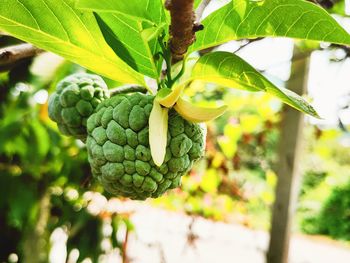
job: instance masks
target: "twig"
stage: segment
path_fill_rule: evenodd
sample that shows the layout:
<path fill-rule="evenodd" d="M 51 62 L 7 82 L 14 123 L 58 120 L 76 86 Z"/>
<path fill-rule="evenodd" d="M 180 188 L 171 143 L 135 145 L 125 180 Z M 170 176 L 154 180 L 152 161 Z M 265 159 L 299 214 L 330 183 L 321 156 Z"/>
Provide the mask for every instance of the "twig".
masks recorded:
<path fill-rule="evenodd" d="M 313 4 L 319 5 L 326 9 L 331 9 L 334 5 L 335 4 L 340 1 L 338 0 L 310 0 L 308 1 L 315 3 Z"/>
<path fill-rule="evenodd" d="M 202 29 L 202 26 L 196 24 L 195 21 L 194 4 L 194 0 L 167 0 L 165 6 L 170 11 L 171 19 L 170 34 L 171 36 L 169 42 L 170 49 L 172 54 L 172 62 L 173 64 L 183 59 L 187 51 L 189 46 L 195 41 L 195 32 Z"/>
<path fill-rule="evenodd" d="M 203 0 L 198 7 L 196 11 L 196 20 L 198 24 L 200 22 L 204 12 L 206 8 L 209 4 L 212 1 L 210 0 Z"/>
<path fill-rule="evenodd" d="M 249 45 L 254 42 L 259 41 L 263 39 L 262 37 L 258 37 L 260 38 L 252 39 L 248 39 L 246 43 L 242 45 L 236 50 L 233 52 L 236 53 L 240 51 Z"/>
<path fill-rule="evenodd" d="M 80 187 L 86 189 L 89 187 L 90 187 L 91 183 L 93 178 L 91 174 L 89 174 L 84 178 L 83 179 L 80 184 Z"/>
<path fill-rule="evenodd" d="M 0 72 L 6 70 L 10 69 L 13 66 L 18 62 L 26 58 L 34 57 L 35 56 L 44 51 L 30 44 L 21 44 L 19 45 L 15 45 L 0 49 Z"/>
<path fill-rule="evenodd" d="M 123 263 L 127 263 L 129 262 L 127 253 L 127 249 L 129 236 L 129 231 L 128 229 L 126 230 L 125 239 L 122 245 L 122 261 Z"/>
<path fill-rule="evenodd" d="M 121 86 L 123 87 L 119 87 L 112 89 L 110 89 L 111 96 L 122 94 L 125 94 L 135 92 L 147 93 L 147 89 L 145 87 L 137 86 Z"/>

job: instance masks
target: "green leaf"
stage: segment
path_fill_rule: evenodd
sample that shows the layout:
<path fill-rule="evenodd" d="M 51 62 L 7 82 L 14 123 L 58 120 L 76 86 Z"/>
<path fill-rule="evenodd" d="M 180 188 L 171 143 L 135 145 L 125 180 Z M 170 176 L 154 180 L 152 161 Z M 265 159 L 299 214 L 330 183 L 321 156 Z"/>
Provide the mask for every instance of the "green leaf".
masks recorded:
<path fill-rule="evenodd" d="M 194 3 L 194 7 L 197 8 L 199 6 L 202 1 L 203 0 L 195 0 Z"/>
<path fill-rule="evenodd" d="M 36 195 L 38 190 L 34 188 L 32 183 L 24 183 L 19 181 L 17 177 L 13 181 L 17 181 L 17 185 L 13 184 L 10 186 L 8 185 L 5 192 L 9 192 L 6 198 L 11 200 L 8 213 L 7 214 L 7 219 L 10 225 L 18 229 L 22 229 L 28 223 L 30 215 L 38 204 L 38 200 Z"/>
<path fill-rule="evenodd" d="M 39 0 L 35 1 L 29 0 L 1 0 L 0 11 L 0 29 L 20 39 L 57 54 L 67 59 L 83 66 L 97 73 L 123 83 L 138 84 L 144 85 L 144 80 L 143 76 L 131 68 L 117 56 L 115 55 L 113 51 L 106 43 L 95 19 L 92 13 L 82 13 L 78 10 L 74 8 L 74 0 Z"/>
<path fill-rule="evenodd" d="M 31 156 L 30 155 L 28 159 L 32 158 L 33 163 L 38 162 L 42 162 L 42 161 L 50 150 L 50 139 L 48 134 L 45 128 L 41 123 L 41 122 L 37 120 L 34 120 L 30 122 L 29 126 L 30 130 L 31 142 L 27 144 L 31 145 L 31 151 L 35 154 Z"/>
<path fill-rule="evenodd" d="M 156 78 L 158 77 L 158 72 L 153 59 L 153 55 L 151 51 L 147 40 L 142 35 L 143 27 L 142 22 L 131 19 L 125 15 L 110 13 L 96 13 L 96 18 L 106 41 L 116 54 L 121 58 L 131 67 L 137 71 L 151 77 Z M 151 29 L 156 27 L 152 27 Z"/>
<path fill-rule="evenodd" d="M 156 38 L 162 33 L 164 29 L 167 24 L 163 22 L 159 26 L 155 26 L 144 29 L 143 30 L 141 33 L 142 37 L 147 41 L 150 41 Z"/>
<path fill-rule="evenodd" d="M 335 13 L 338 14 L 342 16 L 346 16 L 347 15 L 346 12 L 346 8 L 345 4 L 346 6 L 345 0 L 340 0 L 342 1 L 337 1 L 334 5 L 330 10 L 327 10 L 331 13 Z"/>
<path fill-rule="evenodd" d="M 154 56 L 159 50 L 159 46 L 156 37 L 165 29 L 167 30 L 166 16 L 164 10 L 162 0 L 143 0 L 121 1 L 97 0 L 78 0 L 76 6 L 81 9 L 96 12 L 101 19 L 99 19 L 99 24 L 104 34 L 106 40 L 116 53 L 134 69 L 146 75 L 154 78 L 158 77 L 160 69 L 153 60 Z"/>
<path fill-rule="evenodd" d="M 126 15 L 133 19 L 146 21 L 152 23 L 158 24 L 165 19 L 165 15 L 162 0 L 129 0 L 131 1 L 117 0 L 112 1 L 110 0 L 76 0 L 76 8 L 82 9 L 99 12 L 112 12 L 121 14 Z"/>
<path fill-rule="evenodd" d="M 334 43 L 350 45 L 350 35 L 323 9 L 309 2 L 301 0 L 264 0 L 260 1 L 242 0 L 233 0 L 226 5 L 211 14 L 203 20 L 204 30 L 197 33 L 197 40 L 190 50 L 193 51 L 215 46 L 230 41 L 245 38 L 253 38 L 270 36 L 277 37 L 286 37 L 330 42 Z"/>
<path fill-rule="evenodd" d="M 278 88 L 257 71 L 250 65 L 238 56 L 228 52 L 212 52 L 214 53 L 209 53 L 200 58 L 193 68 L 192 75 L 189 81 L 196 79 L 229 87 L 253 91 L 264 91 L 275 96 L 287 104 L 303 112 L 315 117 L 319 117 L 316 111 L 305 100 L 295 93 L 285 88 Z"/>

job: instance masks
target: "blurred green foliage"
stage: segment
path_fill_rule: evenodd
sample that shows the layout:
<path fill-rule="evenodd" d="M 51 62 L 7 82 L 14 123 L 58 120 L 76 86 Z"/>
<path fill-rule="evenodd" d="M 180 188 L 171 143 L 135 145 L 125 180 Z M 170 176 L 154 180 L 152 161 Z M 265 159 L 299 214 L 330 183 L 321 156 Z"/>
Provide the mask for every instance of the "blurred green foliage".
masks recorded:
<path fill-rule="evenodd" d="M 270 222 L 270 210 L 274 200 L 274 193 L 277 177 L 273 170 L 276 159 L 276 149 L 279 138 L 279 127 L 281 104 L 275 99 L 264 94 L 252 94 L 236 91 L 225 92 L 221 90 L 217 91 L 208 86 L 205 89 L 202 83 L 193 83 L 187 95 L 191 96 L 200 103 L 204 101 L 222 100 L 231 107 L 226 115 L 209 124 L 206 157 L 188 176 L 183 178 L 181 189 L 153 202 L 169 209 L 182 210 L 190 214 L 199 215 L 216 220 L 221 220 L 239 222 L 252 227 L 268 229 Z M 329 235 L 338 239 L 350 240 L 350 233 L 347 226 L 350 205 L 347 203 L 346 186 L 350 181 L 349 171 L 350 167 L 349 155 L 350 148 L 343 144 L 348 135 L 338 129 L 330 128 L 322 129 L 308 124 L 305 131 L 305 146 L 301 166 L 303 174 L 297 218 L 298 228 L 305 233 Z"/>
<path fill-rule="evenodd" d="M 89 258 L 96 263 L 100 257 L 116 249 L 121 251 L 123 240 L 117 240 L 116 235 L 120 227 L 130 226 L 127 216 L 117 215 L 116 211 L 105 211 L 106 198 L 98 194 L 102 190 L 91 182 L 91 174 L 85 147 L 80 141 L 76 141 L 60 135 L 55 124 L 49 120 L 47 112 L 47 98 L 57 82 L 65 76 L 71 73 L 82 69 L 55 56 L 44 54 L 33 60 L 23 61 L 14 67 L 11 71 L 0 74 L 0 212 L 0 227 L 1 231 L 0 248 L 0 262 L 7 262 L 10 254 L 16 254 L 20 262 L 48 262 L 48 258 L 60 241 L 57 235 L 57 230 L 62 230 L 61 240 L 68 239 L 66 249 L 57 252 L 62 255 L 78 249 L 79 262 L 85 258 Z M 109 242 L 111 246 L 103 247 L 103 243 Z M 106 226 L 112 229 L 107 234 L 105 230 Z M 95 205 L 99 210 L 91 210 Z M 102 201 L 96 204 L 96 199 Z M 95 198 L 88 198 L 93 194 Z"/>
<path fill-rule="evenodd" d="M 154 201 L 157 204 L 171 209 L 182 210 L 190 214 L 199 215 L 216 220 L 233 221 L 242 223 L 246 225 L 267 229 L 269 225 L 270 208 L 274 200 L 274 189 L 276 182 L 276 176 L 273 171 L 273 164 L 276 158 L 276 150 L 280 117 L 279 113 L 281 106 L 280 102 L 266 94 L 255 94 L 238 91 L 227 91 L 209 86 L 205 86 L 200 82 L 194 82 L 187 91 L 187 95 L 192 97 L 196 101 L 204 106 L 210 106 L 217 101 L 224 101 L 229 107 L 228 113 L 214 122 L 208 124 L 208 131 L 206 157 L 192 171 L 188 176 L 183 178 L 181 190 L 169 194 L 165 197 Z"/>
<path fill-rule="evenodd" d="M 338 239 L 350 240 L 350 182 L 346 185 L 341 187 L 336 187 L 332 192 L 323 205 L 320 213 L 317 218 L 316 224 L 319 226 L 319 233 L 331 236 Z"/>
<path fill-rule="evenodd" d="M 300 228 L 303 232 L 310 234 L 319 234 L 328 235 L 337 239 L 350 240 L 349 222 L 350 218 L 349 190 L 350 178 L 349 174 L 350 164 L 348 157 L 350 152 L 349 148 L 341 143 L 348 139 L 348 134 L 334 129 L 325 130 L 313 129 L 309 129 L 308 132 L 308 157 L 303 167 L 304 171 L 303 183 L 300 195 L 298 219 Z"/>

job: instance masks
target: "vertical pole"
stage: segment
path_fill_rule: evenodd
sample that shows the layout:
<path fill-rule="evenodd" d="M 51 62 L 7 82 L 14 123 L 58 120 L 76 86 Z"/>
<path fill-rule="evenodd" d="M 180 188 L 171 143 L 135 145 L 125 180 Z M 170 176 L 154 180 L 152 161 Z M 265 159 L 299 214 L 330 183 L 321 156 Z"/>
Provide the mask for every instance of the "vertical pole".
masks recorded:
<path fill-rule="evenodd" d="M 285 106 L 282 116 L 281 131 L 278 152 L 278 159 L 276 167 L 276 171 L 278 178 L 276 193 L 276 198 L 273 209 L 269 249 L 267 255 L 267 263 L 288 263 L 288 258 L 290 234 L 290 230 L 297 200 L 299 185 L 301 179 L 300 170 L 300 156 L 302 145 L 302 135 L 304 123 L 304 115 L 296 110 Z M 287 83 L 287 88 L 295 92 L 300 95 L 306 92 L 307 87 L 308 65 L 310 54 L 300 54 L 295 47 L 293 58 L 291 77 Z"/>

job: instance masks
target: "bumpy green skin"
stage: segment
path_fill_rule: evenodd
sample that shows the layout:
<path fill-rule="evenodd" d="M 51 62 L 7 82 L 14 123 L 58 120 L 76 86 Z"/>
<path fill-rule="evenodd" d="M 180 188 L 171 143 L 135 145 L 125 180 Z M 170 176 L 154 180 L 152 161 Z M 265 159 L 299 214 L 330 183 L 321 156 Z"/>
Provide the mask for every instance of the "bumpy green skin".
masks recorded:
<path fill-rule="evenodd" d="M 187 173 L 191 168 L 194 162 L 204 155 L 206 128 L 200 125 L 191 123 L 185 120 L 172 109 L 169 113 L 169 121 L 167 147 L 165 160 L 162 166 L 158 167 L 153 162 L 149 146 L 149 128 L 148 124 L 149 116 L 153 106 L 153 96 L 137 93 L 130 95 L 119 95 L 106 100 L 98 106 L 95 113 L 88 119 L 87 126 L 88 130 L 87 145 L 89 160 L 93 174 L 108 192 L 117 196 L 122 196 L 142 200 L 151 197 L 155 198 L 160 196 L 169 189 L 175 188 L 180 185 L 181 176 Z"/>
<path fill-rule="evenodd" d="M 95 109 L 101 102 L 109 97 L 109 92 L 106 84 L 100 76 L 84 73 L 77 73 L 79 74 L 74 74 L 67 77 L 58 83 L 56 90 L 50 97 L 48 107 L 49 117 L 55 122 L 56 122 L 61 133 L 68 136 L 72 136 L 78 139 L 85 141 L 87 136 L 87 131 L 86 127 L 87 123 L 87 118 L 93 113 Z"/>

